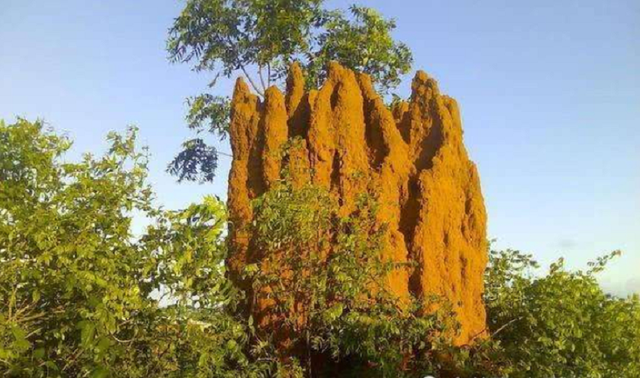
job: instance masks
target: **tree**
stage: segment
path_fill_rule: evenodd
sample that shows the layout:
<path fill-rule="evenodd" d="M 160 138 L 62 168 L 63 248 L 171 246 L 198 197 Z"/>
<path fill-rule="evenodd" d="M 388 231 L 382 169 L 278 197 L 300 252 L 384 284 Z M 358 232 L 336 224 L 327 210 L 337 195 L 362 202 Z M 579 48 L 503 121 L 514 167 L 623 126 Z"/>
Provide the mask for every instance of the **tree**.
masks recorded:
<path fill-rule="evenodd" d="M 98 377 L 120 352 L 124 343 L 139 325 L 127 320 L 133 313 L 148 311 L 150 303 L 143 298 L 153 288 L 138 277 L 147 262 L 131 239 L 129 211 L 138 209 L 144 213 L 152 211 L 148 204 L 150 193 L 142 184 L 147 157 L 132 149 L 133 129 L 127 138 L 114 134 L 110 135 L 112 146 L 108 154 L 100 160 L 86 154 L 81 163 L 63 163 L 61 158 L 71 145 L 69 140 L 46 131 L 41 122 L 31 123 L 21 119 L 13 125 L 0 124 L 0 277 L 1 326 L 4 338 L 0 353 L 3 367 L 10 374 L 28 376 L 93 374 Z"/>
<path fill-rule="evenodd" d="M 152 205 L 153 193 L 146 183 L 146 155 L 135 147 L 135 129 L 130 129 L 126 135 L 109 134 L 110 148 L 104 156 L 96 158 L 88 154 L 78 163 L 64 162 L 62 158 L 71 145 L 70 141 L 47 130 L 41 122 L 32 123 L 22 119 L 10 126 L 0 122 L 0 376 L 55 377 L 69 376 L 116 377 L 254 376 L 264 367 L 250 362 L 243 348 L 250 334 L 245 324 L 233 317 L 227 308 L 234 305 L 236 293 L 224 276 L 225 249 L 222 237 L 225 225 L 224 206 L 213 197 L 182 211 L 165 211 Z M 152 226 L 140 238 L 132 233 L 133 212 L 153 220 Z"/>
<path fill-rule="evenodd" d="M 407 46 L 393 40 L 391 33 L 395 27 L 394 20 L 387 20 L 371 8 L 351 6 L 349 16 L 340 10 L 324 9 L 324 0 L 189 0 L 169 31 L 168 48 L 171 62 L 194 63 L 194 70 L 212 72 L 214 77 L 210 84 L 212 88 L 220 76 L 229 77 L 239 72 L 245 76 L 255 91 L 261 96 L 271 84 L 281 84 L 291 63 L 295 61 L 301 63 L 307 74 L 307 86 L 315 87 L 321 84 L 325 74 L 324 68 L 329 61 L 336 60 L 346 67 L 370 74 L 380 91 L 385 92 L 399 84 L 401 76 L 409 71 L 412 61 L 411 53 Z M 184 142 L 183 149 L 169 165 L 168 171 L 177 176 L 179 181 L 185 180 L 205 182 L 213 179 L 217 165 L 218 151 L 205 143 L 204 138 L 198 137 Z M 226 135 L 229 122 L 229 97 L 205 93 L 188 99 L 189 111 L 186 118 L 188 127 L 197 133 L 208 132 L 222 138 Z"/>
<path fill-rule="evenodd" d="M 565 270 L 562 259 L 551 265 L 548 276 L 534 277 L 531 271 L 538 265 L 531 257 L 512 250 L 492 252 L 490 264 L 486 277 L 486 302 L 489 327 L 493 339 L 500 343 L 504 357 L 510 366 L 509 377 L 640 377 L 640 298 L 636 295 L 626 298 L 620 298 L 604 293 L 598 284 L 595 275 L 604 269 L 607 262 L 620 253 L 614 252 L 590 264 L 590 270 L 573 272 Z"/>

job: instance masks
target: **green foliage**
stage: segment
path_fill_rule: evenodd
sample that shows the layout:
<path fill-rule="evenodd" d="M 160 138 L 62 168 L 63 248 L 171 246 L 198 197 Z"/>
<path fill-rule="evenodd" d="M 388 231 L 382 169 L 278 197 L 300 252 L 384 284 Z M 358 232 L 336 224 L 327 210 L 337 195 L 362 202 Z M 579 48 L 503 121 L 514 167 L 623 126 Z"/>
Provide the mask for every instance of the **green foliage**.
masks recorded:
<path fill-rule="evenodd" d="M 262 377 L 335 376 L 335 372 L 353 376 L 422 377 L 429 374 L 438 377 L 508 376 L 513 377 L 640 377 L 640 300 L 637 295 L 624 299 L 603 293 L 595 277 L 618 252 L 602 257 L 584 271 L 568 272 L 560 259 L 545 276 L 536 276 L 533 258 L 515 251 L 492 252 L 485 280 L 489 338 L 470 346 L 455 347 L 450 344 L 456 329 L 448 304 L 412 297 L 400 299 L 385 290 L 384 279 L 399 266 L 381 257 L 386 227 L 376 221 L 377 201 L 364 192 L 348 215 L 326 190 L 309 185 L 295 189 L 284 182 L 255 201 L 256 264 L 247 266 L 256 297 L 271 299 L 272 321 L 282 333 L 266 334 L 257 331 L 253 320 L 238 316 L 237 307 L 244 295 L 226 279 L 225 264 L 226 209 L 214 196 L 180 211 L 167 211 L 153 205 L 153 194 L 146 182 L 146 154 L 135 147 L 136 130 L 109 135 L 110 149 L 101 157 L 86 155 L 77 163 L 62 160 L 72 142 L 45 129 L 42 123 L 19 120 L 10 126 L 0 122 L 0 375 L 22 377 Z M 133 213 L 152 222 L 140 236 L 132 232 Z M 283 346 L 295 356 L 283 360 Z M 439 312 L 427 311 L 433 303 L 440 303 Z"/>
<path fill-rule="evenodd" d="M 242 350 L 248 334 L 246 327 L 230 315 L 227 309 L 236 294 L 224 278 L 224 245 L 221 240 L 225 225 L 224 207 L 214 197 L 183 211 L 171 212 L 152 207 L 152 192 L 146 184 L 146 155 L 135 148 L 135 129 L 130 129 L 126 135 L 109 134 L 110 148 L 100 159 L 86 154 L 80 163 L 63 162 L 61 158 L 71 145 L 69 140 L 45 130 L 42 124 L 20 120 L 14 125 L 0 124 L 0 374 L 9 376 L 174 377 L 197 377 L 249 375 L 260 371 L 260 365 L 250 364 Z M 156 221 L 143 237 L 137 238 L 130 232 L 133 212 Z"/>
<path fill-rule="evenodd" d="M 315 58 L 306 65 L 310 86 L 318 86 L 323 77 L 324 67 L 328 62 L 334 60 L 349 68 L 371 75 L 379 90 L 385 93 L 391 88 L 395 87 L 400 84 L 401 75 L 407 73 L 411 69 L 412 57 L 411 51 L 405 44 L 395 42 L 390 33 L 396 26 L 394 20 L 386 20 L 374 9 L 354 5 L 349 8 L 353 18 L 349 19 L 342 17 L 331 17 L 325 25 L 326 33 L 320 35 L 318 43 L 319 49 Z"/>
<path fill-rule="evenodd" d="M 372 8 L 351 5 L 349 18 L 342 10 L 325 10 L 323 0 L 189 0 L 170 30 L 167 48 L 170 54 L 170 60 L 177 62 L 196 62 L 195 71 L 216 71 L 216 77 L 222 75 L 228 77 L 239 70 L 245 74 L 256 91 L 260 94 L 275 80 L 282 79 L 291 62 L 298 61 L 309 69 L 310 85 L 318 85 L 323 69 L 329 61 L 336 60 L 347 67 L 370 74 L 381 89 L 386 90 L 399 84 L 399 76 L 409 71 L 412 60 L 411 54 L 406 45 L 394 41 L 390 34 L 396 26 L 394 20 L 386 20 Z M 249 76 L 249 70 L 256 71 L 259 81 Z"/>
<path fill-rule="evenodd" d="M 185 141 L 182 145 L 182 151 L 172 160 L 167 169 L 170 174 L 177 176 L 179 182 L 186 181 L 210 182 L 214 179 L 218 161 L 218 152 L 215 147 L 208 145 L 201 137 Z M 230 101 L 228 97 L 215 96 L 208 94 L 203 94 L 188 99 L 189 112 L 186 118 L 189 128 L 199 135 L 206 131 L 221 138 L 225 138 L 228 132 L 230 113 Z"/>
<path fill-rule="evenodd" d="M 565 270 L 562 259 L 551 265 L 548 276 L 536 277 L 530 271 L 538 265 L 528 256 L 512 250 L 492 252 L 490 266 L 487 272 L 486 297 L 489 325 L 493 339 L 499 342 L 510 365 L 512 377 L 640 377 L 640 301 L 637 295 L 624 299 L 604 293 L 597 283 L 595 274 L 602 270 L 610 259 L 620 254 L 618 250 L 590 264 L 590 270 L 572 272 Z"/>
<path fill-rule="evenodd" d="M 0 241 L 1 265 L 0 303 L 2 303 L 3 325 L 12 329 L 15 339 L 12 344 L 2 346 L 2 364 L 12 373 L 31 376 L 92 374 L 98 376 L 124 351 L 118 340 L 127 340 L 138 325 L 126 320 L 135 312 L 148 310 L 143 297 L 152 289 L 137 276 L 146 267 L 137 247 L 131 240 L 129 212 L 136 210 L 153 215 L 149 206 L 150 190 L 142 184 L 146 173 L 146 156 L 132 148 L 136 130 L 131 129 L 126 137 L 114 134 L 109 135 L 111 147 L 107 155 L 97 160 L 86 154 L 81 163 L 62 163 L 59 158 L 71 146 L 68 140 L 43 130 L 42 124 L 19 120 L 16 125 L 0 126 Z"/>
<path fill-rule="evenodd" d="M 203 203 L 193 205 L 182 211 L 164 212 L 147 231 L 141 239 L 141 243 L 153 261 L 155 271 L 151 279 L 155 282 L 156 297 L 162 307 L 158 311 L 158 321 L 150 332 L 151 354 L 143 357 L 155 362 L 154 376 L 187 377 L 233 377 L 238 375 L 255 376 L 262 370 L 261 365 L 250 362 L 242 347 L 249 341 L 249 330 L 243 322 L 231 315 L 240 295 L 225 277 L 224 260 L 227 251 L 221 238 L 226 226 L 225 208 L 215 197 L 205 197 Z"/>
<path fill-rule="evenodd" d="M 194 70 L 212 72 L 215 76 L 209 86 L 213 87 L 220 76 L 230 77 L 237 72 L 242 73 L 260 96 L 271 84 L 281 84 L 291 63 L 298 60 L 307 73 L 308 87 L 318 87 L 324 78 L 327 64 L 334 60 L 349 68 L 370 74 L 380 91 L 384 93 L 399 84 L 401 76 L 409 71 L 412 61 L 412 54 L 406 45 L 395 41 L 391 35 L 396 26 L 394 20 L 386 20 L 375 10 L 359 6 L 351 6 L 348 14 L 340 10 L 329 10 L 324 7 L 324 0 L 189 0 L 169 31 L 167 47 L 172 62 L 194 63 Z M 229 98 L 203 94 L 188 100 L 189 110 L 187 121 L 190 128 L 200 131 L 206 128 L 213 134 L 224 136 L 229 128 Z M 177 156 L 169 167 L 169 171 L 183 180 L 212 181 L 216 166 L 216 150 L 211 147 L 193 148 L 203 143 L 200 138 L 197 145 L 193 140 L 184 146 L 184 152 Z"/>
<path fill-rule="evenodd" d="M 197 181 L 202 183 L 212 181 L 215 176 L 215 172 L 218 162 L 218 153 L 215 147 L 209 145 L 201 138 L 195 138 L 185 141 L 182 145 L 183 150 L 174 158 L 167 168 L 167 172 L 178 177 L 178 181 L 181 182 L 184 180 L 191 181 Z"/>
<path fill-rule="evenodd" d="M 442 303 L 439 311 L 428 311 L 426 307 L 437 303 L 437 297 L 430 301 L 423 298 L 401 298 L 388 291 L 386 280 L 399 265 L 381 257 L 386 227 L 376 222 L 377 201 L 365 193 L 358 199 L 356 212 L 344 215 L 335 199 L 326 190 L 310 185 L 294 189 L 285 182 L 255 200 L 255 218 L 253 230 L 261 262 L 247 267 L 257 301 L 270 300 L 270 328 L 278 331 L 265 337 L 278 343 L 301 362 L 305 376 L 332 376 L 335 368 L 343 374 L 378 377 L 422 376 L 446 369 L 462 369 L 479 361 L 478 356 L 471 356 L 468 352 L 449 348 L 457 326 L 450 308 Z"/>

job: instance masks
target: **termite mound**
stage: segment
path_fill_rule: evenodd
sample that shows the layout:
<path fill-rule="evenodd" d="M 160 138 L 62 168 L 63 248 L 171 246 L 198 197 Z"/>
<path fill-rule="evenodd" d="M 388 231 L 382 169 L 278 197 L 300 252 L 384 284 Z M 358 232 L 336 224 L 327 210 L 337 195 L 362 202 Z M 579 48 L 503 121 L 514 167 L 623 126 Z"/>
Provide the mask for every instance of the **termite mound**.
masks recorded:
<path fill-rule="evenodd" d="M 400 296 L 411 294 L 421 298 L 433 294 L 444 297 L 452 304 L 461 326 L 461 332 L 456 341 L 459 345 L 468 343 L 485 329 L 485 309 L 482 301 L 483 274 L 487 261 L 486 213 L 477 169 L 465 150 L 459 109 L 455 100 L 440 93 L 437 82 L 420 70 L 413 80 L 411 97 L 408 101 L 396 103 L 389 109 L 374 89 L 370 78 L 333 63 L 328 69 L 327 80 L 319 90 L 305 91 L 303 73 L 298 65 L 291 66 L 285 95 L 276 87 L 268 88 L 263 100 L 251 92 L 242 79 L 238 79 L 233 95 L 230 131 L 233 158 L 229 181 L 228 205 L 230 220 L 230 256 L 227 261 L 231 278 L 241 284 L 243 270 L 252 258 L 252 237 L 249 230 L 253 217 L 251 202 L 279 181 L 283 162 L 278 152 L 289 139 L 299 137 L 303 141 L 287 156 L 292 180 L 310 180 L 313 184 L 325 187 L 338 197 L 345 214 L 352 210 L 357 194 L 365 190 L 375 190 L 380 206 L 378 218 L 389 226 L 384 251 L 387 257 L 399 262 L 414 261 L 415 268 L 398 270 L 385 280 L 393 292 Z M 258 302 L 249 312 L 259 314 L 269 310 Z"/>

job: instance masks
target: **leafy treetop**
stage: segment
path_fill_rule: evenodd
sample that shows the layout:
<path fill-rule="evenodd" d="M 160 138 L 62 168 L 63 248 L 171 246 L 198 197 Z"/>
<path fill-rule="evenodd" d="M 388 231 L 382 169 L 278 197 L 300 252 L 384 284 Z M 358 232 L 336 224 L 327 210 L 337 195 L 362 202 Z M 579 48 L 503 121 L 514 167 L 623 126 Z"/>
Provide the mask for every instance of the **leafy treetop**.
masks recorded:
<path fill-rule="evenodd" d="M 391 35 L 396 26 L 394 21 L 386 19 L 373 9 L 352 5 L 348 14 L 341 10 L 329 10 L 324 7 L 324 0 L 189 0 L 169 31 L 167 46 L 171 62 L 194 63 L 194 70 L 213 73 L 214 78 L 209 85 L 213 87 L 220 76 L 229 77 L 238 72 L 245 76 L 255 91 L 261 95 L 271 84 L 281 84 L 291 63 L 297 60 L 307 72 L 307 86 L 317 86 L 324 80 L 326 63 L 334 60 L 351 69 L 370 74 L 380 91 L 386 92 L 399 84 L 401 76 L 409 71 L 412 61 L 411 52 L 405 44 L 395 41 Z M 218 153 L 215 148 L 207 145 L 202 137 L 185 141 L 182 152 L 170 163 L 168 170 L 182 180 L 206 182 L 214 179 Z M 229 124 L 229 97 L 204 93 L 187 100 L 190 109 L 186 117 L 188 127 L 199 134 L 205 130 L 224 138 Z"/>

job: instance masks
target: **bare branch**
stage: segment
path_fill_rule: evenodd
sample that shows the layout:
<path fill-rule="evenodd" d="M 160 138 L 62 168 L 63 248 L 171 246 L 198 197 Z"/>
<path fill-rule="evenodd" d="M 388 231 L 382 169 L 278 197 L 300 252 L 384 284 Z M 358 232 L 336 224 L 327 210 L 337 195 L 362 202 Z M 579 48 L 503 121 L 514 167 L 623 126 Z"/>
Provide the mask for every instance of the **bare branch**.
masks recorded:
<path fill-rule="evenodd" d="M 271 85 L 271 66 L 269 61 L 267 64 L 267 71 L 268 69 L 267 76 L 267 81 L 269 88 Z"/>
<path fill-rule="evenodd" d="M 265 82 L 262 73 L 262 65 L 259 65 L 258 68 L 258 73 L 259 77 L 263 90 L 264 91 L 266 92 L 267 87 L 265 86 Z"/>
<path fill-rule="evenodd" d="M 264 93 L 259 89 L 251 77 L 246 70 L 244 66 L 245 65 L 240 64 L 240 67 L 243 72 L 248 80 L 253 89 L 262 97 L 264 97 Z"/>

